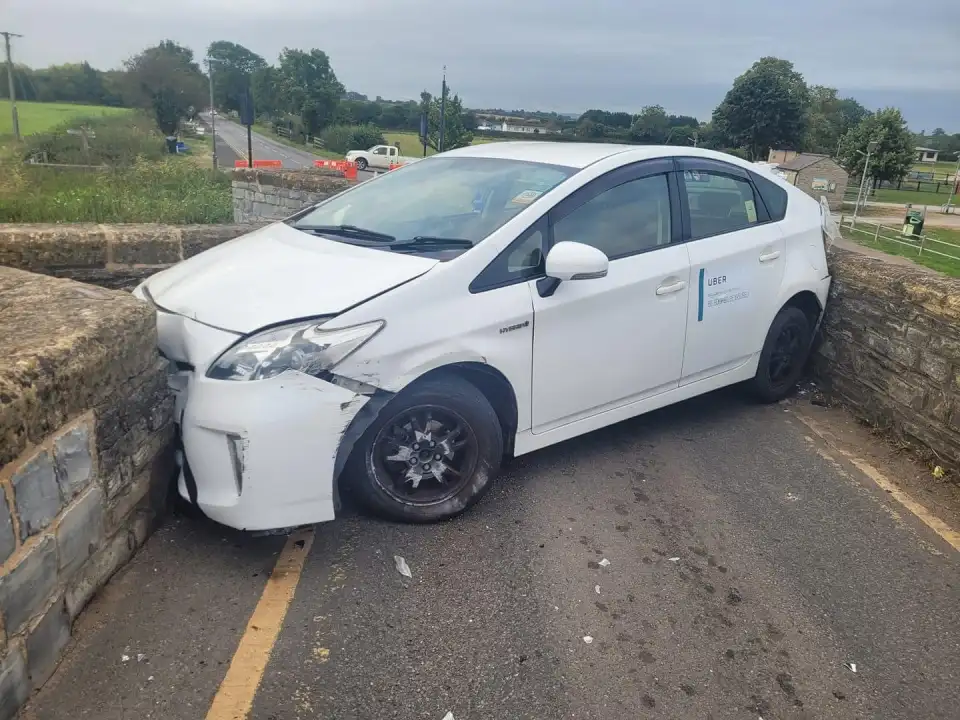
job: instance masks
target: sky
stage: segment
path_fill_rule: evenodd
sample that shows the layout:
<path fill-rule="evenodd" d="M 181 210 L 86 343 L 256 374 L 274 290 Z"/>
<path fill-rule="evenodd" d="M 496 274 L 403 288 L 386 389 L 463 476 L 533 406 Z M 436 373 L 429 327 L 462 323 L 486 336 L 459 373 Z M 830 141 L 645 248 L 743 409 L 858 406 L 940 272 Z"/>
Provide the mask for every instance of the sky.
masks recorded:
<path fill-rule="evenodd" d="M 273 63 L 284 47 L 325 50 L 339 78 L 349 90 L 392 99 L 416 99 L 423 88 L 437 93 L 445 64 L 450 87 L 472 108 L 538 109 L 578 113 L 590 108 L 636 112 L 645 105 L 660 104 L 674 114 L 690 114 L 706 120 L 736 77 L 762 56 L 773 55 L 790 60 L 810 84 L 833 86 L 872 109 L 894 104 L 902 109 L 913 130 L 960 132 L 960 0 L 723 0 L 268 0 L 0 0 L 0 29 L 24 35 L 13 40 L 14 60 L 36 67 L 84 60 L 101 69 L 116 67 L 143 48 L 168 38 L 190 47 L 201 57 L 211 41 L 228 40 L 244 45 Z"/>

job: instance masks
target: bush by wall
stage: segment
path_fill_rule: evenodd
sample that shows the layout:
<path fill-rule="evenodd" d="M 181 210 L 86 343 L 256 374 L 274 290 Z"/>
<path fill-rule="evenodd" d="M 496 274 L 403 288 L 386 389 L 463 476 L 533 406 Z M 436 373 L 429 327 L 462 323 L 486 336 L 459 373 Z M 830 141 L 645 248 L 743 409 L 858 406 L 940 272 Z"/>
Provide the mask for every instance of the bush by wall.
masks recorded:
<path fill-rule="evenodd" d="M 379 144 L 386 144 L 381 129 L 374 125 L 368 124 L 366 125 L 332 125 L 322 132 L 321 138 L 324 148 L 333 152 L 344 154 L 351 150 L 366 149 Z"/>

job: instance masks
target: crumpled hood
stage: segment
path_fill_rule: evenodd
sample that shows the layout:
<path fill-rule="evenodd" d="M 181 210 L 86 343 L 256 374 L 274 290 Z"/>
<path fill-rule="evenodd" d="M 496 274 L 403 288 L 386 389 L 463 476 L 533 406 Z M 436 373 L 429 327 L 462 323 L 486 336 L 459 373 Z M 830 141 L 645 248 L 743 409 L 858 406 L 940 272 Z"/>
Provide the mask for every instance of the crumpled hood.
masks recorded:
<path fill-rule="evenodd" d="M 438 260 L 360 247 L 302 232 L 282 223 L 275 223 L 206 251 L 150 277 L 141 286 L 159 307 L 215 327 L 239 333 L 248 333 L 268 325 L 313 316 L 335 314 L 421 275 L 437 264 Z"/>

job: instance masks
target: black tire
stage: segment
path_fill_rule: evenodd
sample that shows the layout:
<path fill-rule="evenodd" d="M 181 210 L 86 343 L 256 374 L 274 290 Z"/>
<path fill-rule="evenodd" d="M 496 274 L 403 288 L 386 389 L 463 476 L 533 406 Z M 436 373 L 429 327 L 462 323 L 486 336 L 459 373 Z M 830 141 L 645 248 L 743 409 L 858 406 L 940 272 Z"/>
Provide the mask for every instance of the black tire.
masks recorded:
<path fill-rule="evenodd" d="M 367 170 L 368 164 L 365 158 L 359 157 L 355 162 L 358 170 L 362 171 Z"/>
<path fill-rule="evenodd" d="M 499 470 L 503 454 L 503 434 L 497 414 L 483 393 L 474 385 L 455 376 L 438 376 L 415 384 L 387 403 L 359 441 L 351 457 L 347 479 L 356 498 L 370 511 L 385 518 L 411 523 L 428 523 L 442 521 L 460 514 L 477 502 L 490 487 Z M 454 433 L 447 427 L 454 424 L 463 428 L 463 432 L 455 436 L 466 444 L 448 457 L 442 447 L 412 453 L 406 460 L 390 460 L 414 449 L 412 427 L 426 431 L 418 437 L 431 439 L 423 442 L 425 446 Z M 411 480 L 409 474 L 422 475 L 433 458 L 442 458 L 438 467 L 447 468 L 441 472 L 446 482 L 429 475 Z M 424 452 L 437 454 L 425 459 L 418 459 Z M 414 418 L 409 426 L 404 424 L 408 418 Z M 464 471 L 455 476 L 453 468 Z"/>
<path fill-rule="evenodd" d="M 812 328 L 809 319 L 803 311 L 793 306 L 788 306 L 781 309 L 771 325 L 760 355 L 757 372 L 751 384 L 752 393 L 762 401 L 771 403 L 780 401 L 792 392 L 803 372 L 810 348 Z"/>

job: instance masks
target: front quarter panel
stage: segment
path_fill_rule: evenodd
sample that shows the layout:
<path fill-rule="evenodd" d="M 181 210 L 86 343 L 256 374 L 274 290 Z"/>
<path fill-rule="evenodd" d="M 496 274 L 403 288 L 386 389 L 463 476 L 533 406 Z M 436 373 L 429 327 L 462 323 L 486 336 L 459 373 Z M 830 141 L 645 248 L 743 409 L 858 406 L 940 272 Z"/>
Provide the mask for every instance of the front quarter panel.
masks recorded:
<path fill-rule="evenodd" d="M 386 320 L 385 328 L 373 339 L 335 368 L 335 373 L 396 394 L 423 375 L 433 370 L 458 363 L 481 363 L 499 371 L 511 385 L 516 396 L 518 411 L 518 430 L 528 428 L 530 421 L 530 383 L 533 334 L 533 308 L 529 283 L 520 283 L 472 295 L 467 289 L 468 282 L 450 264 L 436 268 L 421 278 L 398 288 L 337 318 L 336 325 L 350 325 L 377 319 Z"/>

